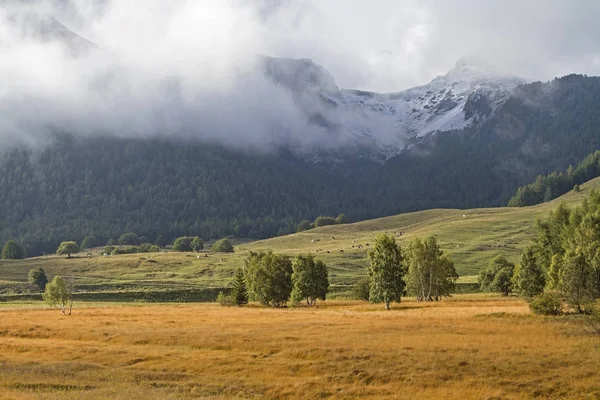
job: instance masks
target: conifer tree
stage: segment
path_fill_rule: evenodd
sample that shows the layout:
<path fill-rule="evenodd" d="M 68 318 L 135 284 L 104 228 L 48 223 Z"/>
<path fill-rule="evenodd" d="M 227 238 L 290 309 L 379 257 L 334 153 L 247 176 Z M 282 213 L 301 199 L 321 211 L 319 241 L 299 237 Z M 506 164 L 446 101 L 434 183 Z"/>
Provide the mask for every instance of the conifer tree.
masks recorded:
<path fill-rule="evenodd" d="M 238 268 L 235 274 L 232 282 L 232 286 L 231 297 L 233 300 L 233 302 L 239 306 L 244 305 L 248 303 L 248 293 L 245 280 L 243 269 Z"/>

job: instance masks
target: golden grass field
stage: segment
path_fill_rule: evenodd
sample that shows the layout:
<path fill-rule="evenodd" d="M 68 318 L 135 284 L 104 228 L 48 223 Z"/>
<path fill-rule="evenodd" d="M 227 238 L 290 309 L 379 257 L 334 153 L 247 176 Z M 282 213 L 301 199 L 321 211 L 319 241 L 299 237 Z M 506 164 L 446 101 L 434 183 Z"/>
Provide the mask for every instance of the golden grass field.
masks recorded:
<path fill-rule="evenodd" d="M 534 398 L 600 399 L 600 338 L 587 333 L 583 324 L 574 317 L 546 318 L 531 315 L 526 303 L 513 297 L 497 297 L 481 295 L 457 295 L 438 303 L 417 303 L 409 299 L 385 312 L 382 306 L 358 302 L 325 301 L 314 308 L 271 309 L 254 306 L 242 308 L 224 308 L 214 304 L 112 304 L 75 304 L 73 316 L 63 318 L 57 310 L 44 308 L 38 304 L 9 304 L 0 308 L 0 399 L 189 399 L 193 398 L 330 399 L 374 398 L 381 399 L 526 399 Z"/>

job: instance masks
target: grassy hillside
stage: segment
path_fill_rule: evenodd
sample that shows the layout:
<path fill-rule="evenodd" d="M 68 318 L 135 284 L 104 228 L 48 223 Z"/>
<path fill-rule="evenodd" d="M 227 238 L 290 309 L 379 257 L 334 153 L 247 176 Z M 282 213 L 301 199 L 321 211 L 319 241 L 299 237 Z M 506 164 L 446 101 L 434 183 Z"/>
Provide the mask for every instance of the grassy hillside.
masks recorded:
<path fill-rule="evenodd" d="M 513 261 L 517 261 L 522 248 L 530 242 L 534 234 L 533 223 L 537 217 L 544 217 L 561 201 L 575 205 L 594 188 L 600 186 L 600 177 L 581 186 L 580 193 L 570 192 L 553 201 L 530 207 L 459 210 L 437 209 L 405 214 L 345 225 L 335 225 L 262 241 L 238 244 L 234 254 L 213 254 L 171 253 L 139 254 L 104 257 L 98 256 L 68 259 L 64 257 L 48 256 L 18 261 L 0 261 L 0 294 L 27 292 L 33 289 L 26 283 L 28 271 L 32 268 L 43 267 L 50 277 L 55 275 L 74 276 L 78 289 L 93 292 L 109 292 L 119 297 L 125 292 L 171 291 L 176 290 L 186 291 L 213 287 L 227 287 L 235 269 L 242 265 L 249 251 L 270 250 L 291 255 L 310 252 L 326 262 L 330 269 L 330 280 L 337 291 L 344 290 L 364 274 L 367 262 L 366 253 L 378 233 L 403 234 L 397 238 L 400 244 L 406 244 L 414 237 L 436 235 L 443 249 L 453 257 L 458 272 L 463 282 L 473 281 L 476 274 L 490 259 L 499 254 L 503 254 Z"/>

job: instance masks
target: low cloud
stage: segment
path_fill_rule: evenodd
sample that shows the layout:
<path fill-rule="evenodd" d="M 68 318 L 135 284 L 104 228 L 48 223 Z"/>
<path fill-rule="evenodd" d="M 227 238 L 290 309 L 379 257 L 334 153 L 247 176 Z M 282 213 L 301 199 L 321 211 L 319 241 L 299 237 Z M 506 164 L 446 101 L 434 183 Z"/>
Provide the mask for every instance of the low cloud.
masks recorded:
<path fill-rule="evenodd" d="M 600 13 L 600 3 L 593 1 L 533 0 L 525 3 L 514 0 L 499 2 L 464 1 L 320 0 L 264 0 L 253 2 L 238 0 L 180 0 L 170 1 L 99 0 L 59 1 L 4 1 L 0 10 L 0 75 L 4 80 L 0 93 L 0 138 L 3 142 L 42 143 L 52 132 L 63 131 L 78 135 L 110 135 L 134 137 L 178 135 L 213 140 L 243 148 L 266 149 L 286 143 L 298 148 L 345 145 L 346 136 L 312 124 L 291 93 L 263 75 L 258 54 L 296 58 L 310 58 L 329 69 L 339 87 L 391 92 L 424 83 L 451 68 L 458 57 L 469 53 L 486 59 L 503 71 L 533 79 L 546 79 L 571 72 L 600 73 L 600 52 L 597 45 L 600 27 L 593 18 Z M 64 37 L 35 29 L 37 19 L 52 27 L 51 15 L 70 29 L 100 47 L 83 52 L 64 45 Z"/>

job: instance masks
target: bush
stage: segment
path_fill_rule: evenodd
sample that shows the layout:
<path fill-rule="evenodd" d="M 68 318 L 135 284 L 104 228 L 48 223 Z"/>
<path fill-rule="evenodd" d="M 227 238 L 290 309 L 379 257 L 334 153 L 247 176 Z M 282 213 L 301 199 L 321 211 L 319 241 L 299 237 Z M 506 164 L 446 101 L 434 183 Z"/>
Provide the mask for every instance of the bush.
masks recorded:
<path fill-rule="evenodd" d="M 235 303 L 233 298 L 229 295 L 225 295 L 221 290 L 218 295 L 216 299 L 216 302 L 220 304 L 221 306 L 225 306 L 229 307 L 234 306 Z"/>
<path fill-rule="evenodd" d="M 219 240 L 214 243 L 211 249 L 212 251 L 222 253 L 233 253 L 234 249 L 231 243 L 228 239 L 224 238 Z"/>
<path fill-rule="evenodd" d="M 355 284 L 352 290 L 352 294 L 354 299 L 358 300 L 369 301 L 369 280 L 368 278 L 364 278 L 355 283 Z"/>
<path fill-rule="evenodd" d="M 336 224 L 336 220 L 334 218 L 325 216 L 320 216 L 315 219 L 314 223 L 314 227 L 319 227 L 331 225 L 335 225 Z"/>
<path fill-rule="evenodd" d="M 550 292 L 546 292 L 537 296 L 533 299 L 529 305 L 530 309 L 534 314 L 543 315 L 562 315 L 562 302 L 558 295 L 554 293 Z"/>
<path fill-rule="evenodd" d="M 139 253 L 139 248 L 135 246 L 127 246 L 129 247 L 116 248 L 112 251 L 112 255 L 129 254 Z"/>

